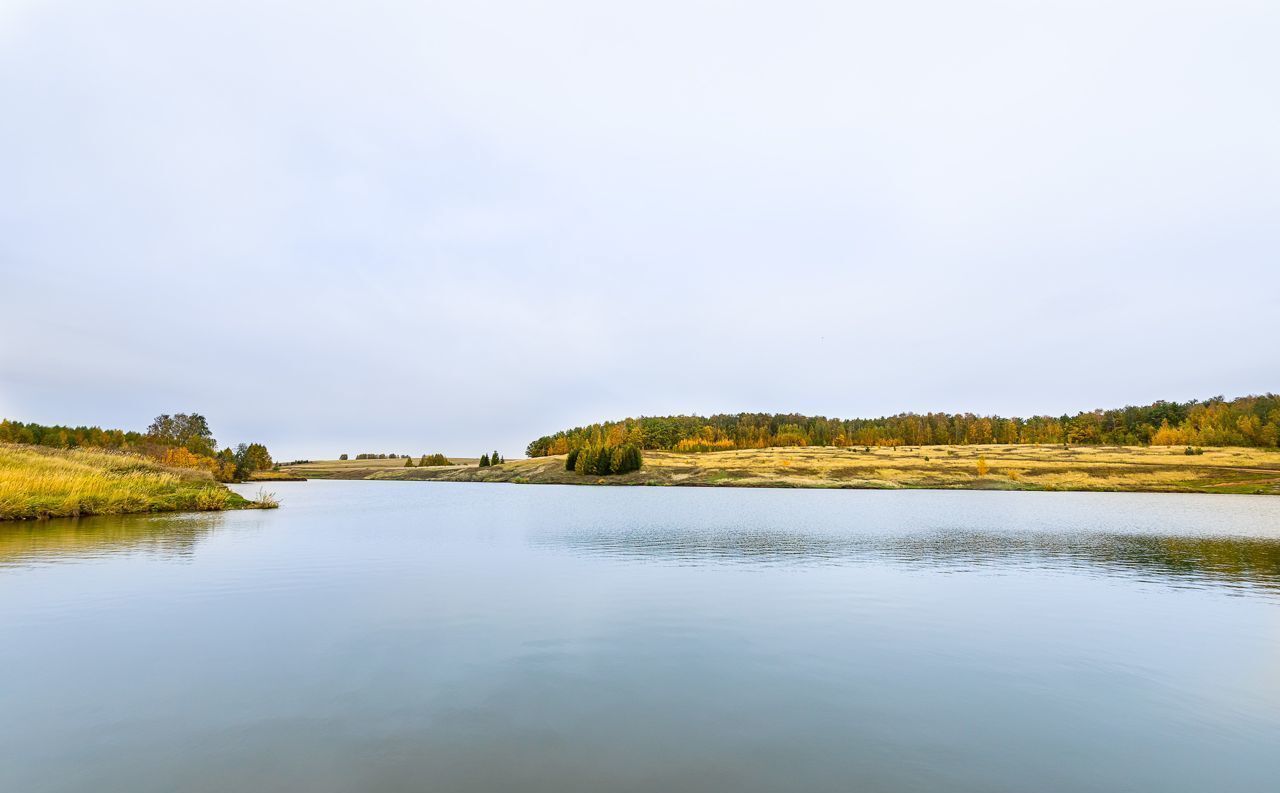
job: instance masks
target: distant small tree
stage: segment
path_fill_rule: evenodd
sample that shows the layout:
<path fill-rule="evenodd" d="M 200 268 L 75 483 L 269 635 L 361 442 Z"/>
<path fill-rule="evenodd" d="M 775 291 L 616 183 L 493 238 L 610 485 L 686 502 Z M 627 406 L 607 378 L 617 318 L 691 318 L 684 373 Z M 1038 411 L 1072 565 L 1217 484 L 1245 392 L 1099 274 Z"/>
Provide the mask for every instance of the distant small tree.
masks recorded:
<path fill-rule="evenodd" d="M 412 457 L 405 455 L 405 462 L 404 467 L 414 467 L 414 463 Z"/>
<path fill-rule="evenodd" d="M 339 460 L 345 461 L 349 459 L 348 453 L 344 453 L 339 456 Z"/>
<path fill-rule="evenodd" d="M 490 467 L 491 464 L 490 459 L 488 454 L 483 454 L 479 462 L 479 467 Z"/>
<path fill-rule="evenodd" d="M 989 471 L 989 466 L 984 456 L 979 456 L 977 463 L 977 471 L 979 477 L 985 477 Z"/>
<path fill-rule="evenodd" d="M 491 465 L 498 465 L 502 462 L 499 454 L 496 450 L 490 455 Z"/>
<path fill-rule="evenodd" d="M 575 471 L 575 464 L 580 453 L 580 448 L 574 448 L 569 450 L 566 457 L 565 470 L 568 471 Z"/>

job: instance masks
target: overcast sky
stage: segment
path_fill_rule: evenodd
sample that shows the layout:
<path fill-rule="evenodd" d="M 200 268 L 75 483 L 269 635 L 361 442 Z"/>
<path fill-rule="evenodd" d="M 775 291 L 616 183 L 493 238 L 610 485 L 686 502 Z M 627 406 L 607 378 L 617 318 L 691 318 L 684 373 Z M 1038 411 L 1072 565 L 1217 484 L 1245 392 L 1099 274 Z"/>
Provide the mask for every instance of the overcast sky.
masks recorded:
<path fill-rule="evenodd" d="M 260 439 L 281 459 L 370 451 L 522 454 L 529 439 L 568 426 L 637 414 L 792 411 L 847 417 L 934 410 L 1030 414 L 1280 390 L 1280 3 L 1260 2 L 589 2 L 77 2 L 0 0 L 0 417 L 142 429 L 157 412 L 201 411 L 222 443 Z"/>

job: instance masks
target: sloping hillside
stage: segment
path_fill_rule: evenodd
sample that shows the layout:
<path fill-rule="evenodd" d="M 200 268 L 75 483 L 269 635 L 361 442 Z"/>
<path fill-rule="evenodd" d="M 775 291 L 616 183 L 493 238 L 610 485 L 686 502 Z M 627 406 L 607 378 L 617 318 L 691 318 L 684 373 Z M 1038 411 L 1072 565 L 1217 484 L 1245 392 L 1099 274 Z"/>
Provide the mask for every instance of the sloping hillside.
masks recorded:
<path fill-rule="evenodd" d="M 14 444 L 0 444 L 0 520 L 148 512 L 195 511 L 273 507 L 277 504 L 269 497 L 250 502 L 214 480 L 207 471 L 169 467 L 136 455 L 84 449 L 67 450 Z"/>

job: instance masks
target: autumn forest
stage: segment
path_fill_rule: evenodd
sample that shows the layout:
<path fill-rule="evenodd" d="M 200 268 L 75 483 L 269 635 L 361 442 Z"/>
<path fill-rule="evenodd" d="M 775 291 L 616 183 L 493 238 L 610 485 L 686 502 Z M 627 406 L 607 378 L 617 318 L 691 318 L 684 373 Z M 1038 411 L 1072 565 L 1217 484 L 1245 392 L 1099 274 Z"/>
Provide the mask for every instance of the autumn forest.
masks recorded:
<path fill-rule="evenodd" d="M 1280 395 L 1270 394 L 1230 399 L 1218 397 L 1181 403 L 1158 401 L 1148 405 L 1090 411 L 1056 417 L 1040 415 L 1027 418 L 941 413 L 907 413 L 872 419 L 844 419 L 788 414 L 753 413 L 629 418 L 563 430 L 531 442 L 526 450 L 530 458 L 565 453 L 588 446 L 632 444 L 647 450 L 696 451 L 806 446 L 888 446 L 1006 444 L 1245 446 L 1275 448 L 1280 440 Z"/>

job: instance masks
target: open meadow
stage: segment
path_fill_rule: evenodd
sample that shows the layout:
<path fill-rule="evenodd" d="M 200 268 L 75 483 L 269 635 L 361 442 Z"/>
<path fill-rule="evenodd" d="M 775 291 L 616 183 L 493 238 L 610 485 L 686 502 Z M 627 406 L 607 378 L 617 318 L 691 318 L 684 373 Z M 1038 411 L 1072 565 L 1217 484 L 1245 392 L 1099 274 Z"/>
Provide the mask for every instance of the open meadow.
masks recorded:
<path fill-rule="evenodd" d="M 1280 494 L 1280 451 L 1254 448 L 1207 448 L 1189 455 L 1183 447 L 1126 447 L 1034 445 L 968 445 L 908 447 L 790 447 L 694 453 L 646 451 L 641 471 L 608 477 L 583 476 L 564 470 L 564 455 L 509 461 L 499 466 L 480 468 L 473 462 L 448 467 L 406 468 L 402 460 L 325 461 L 286 467 L 287 471 L 310 478 L 418 480 L 582 484 L 840 488 L 897 488 L 1047 490 Z"/>

